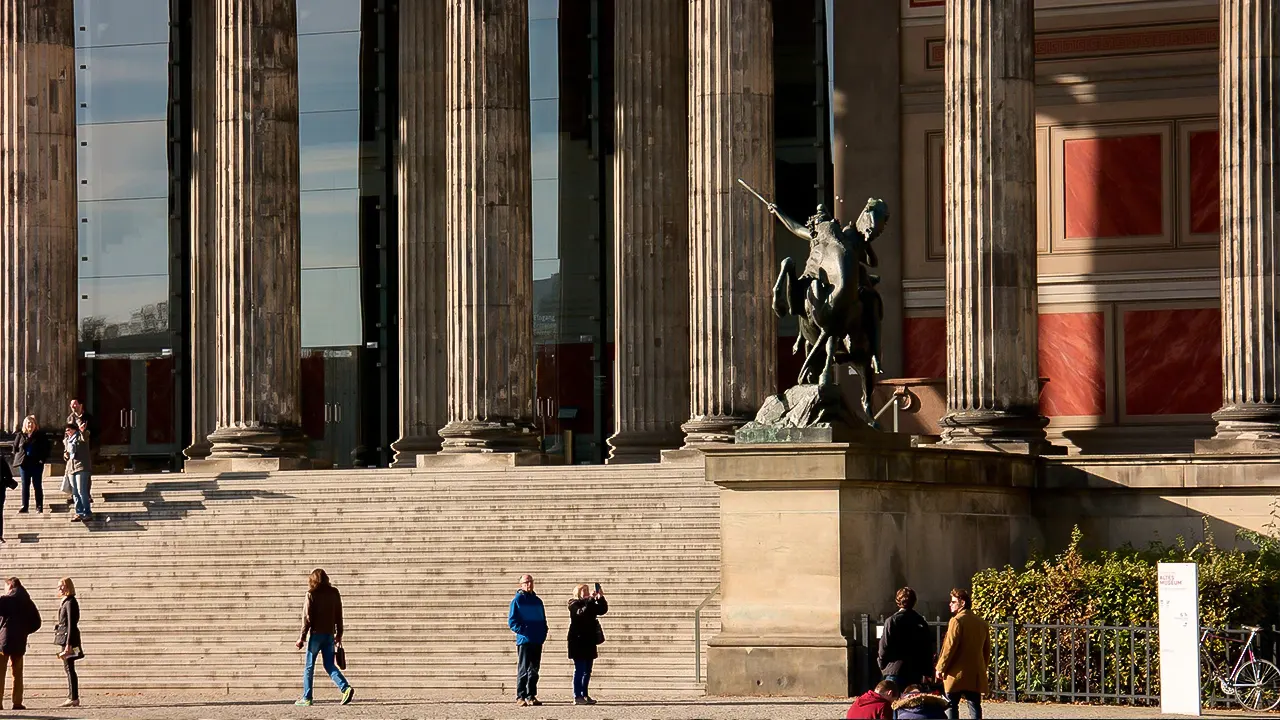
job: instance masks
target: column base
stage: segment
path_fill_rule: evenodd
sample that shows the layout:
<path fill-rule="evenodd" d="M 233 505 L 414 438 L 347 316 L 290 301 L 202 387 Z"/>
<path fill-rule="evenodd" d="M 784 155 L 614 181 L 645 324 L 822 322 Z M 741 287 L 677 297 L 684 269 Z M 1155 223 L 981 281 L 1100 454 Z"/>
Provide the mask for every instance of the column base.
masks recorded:
<path fill-rule="evenodd" d="M 941 445 L 950 446 L 960 449 L 1038 455 L 1065 453 L 1065 449 L 1055 447 L 1047 441 L 1044 429 L 1049 422 L 1046 418 L 1033 411 L 1023 413 L 1006 411 L 962 411 L 948 414 L 941 419 Z"/>
<path fill-rule="evenodd" d="M 1280 405 L 1264 404 L 1225 406 L 1211 416 L 1218 424 L 1213 438 L 1195 441 L 1196 454 L 1265 454 L 1280 453 Z"/>
<path fill-rule="evenodd" d="M 704 416 L 692 418 L 681 426 L 685 434 L 684 449 L 695 449 L 700 446 L 734 444 L 736 430 L 754 418 L 750 417 L 717 416 Z"/>
<path fill-rule="evenodd" d="M 211 447 L 209 460 L 280 458 L 298 459 L 306 457 L 307 438 L 299 427 L 288 425 L 255 424 L 219 427 L 207 437 Z"/>
<path fill-rule="evenodd" d="M 189 460 L 183 464 L 183 473 L 200 474 L 213 474 L 247 472 L 270 472 L 314 469 L 310 460 L 306 458 L 286 457 L 254 457 L 217 459 L 212 458 Z"/>
<path fill-rule="evenodd" d="M 206 438 L 197 441 L 183 451 L 184 456 L 189 460 L 199 460 L 207 458 L 211 452 L 211 445 Z"/>
<path fill-rule="evenodd" d="M 442 443 L 441 454 L 470 453 L 521 453 L 526 452 L 541 453 L 540 437 L 532 424 L 526 421 L 506 420 L 504 421 L 475 421 L 449 422 L 440 432 Z"/>
<path fill-rule="evenodd" d="M 851 677 L 853 669 L 851 643 L 842 636 L 733 636 L 721 634 L 709 641 L 706 691 L 708 695 L 742 696 L 849 697 L 851 693 Z"/>
<path fill-rule="evenodd" d="M 416 468 L 435 470 L 448 469 L 499 469 L 534 466 L 548 464 L 546 454 L 538 452 L 526 451 L 522 452 L 446 452 L 418 455 L 416 459 Z"/>
<path fill-rule="evenodd" d="M 663 451 L 681 447 L 684 436 L 678 429 L 671 431 L 644 431 L 618 432 L 608 439 L 610 451 L 606 464 L 627 464 L 660 462 Z"/>
<path fill-rule="evenodd" d="M 444 441 L 433 429 L 429 435 L 407 436 L 401 438 L 392 443 L 391 447 L 395 454 L 391 468 L 411 468 L 418 467 L 417 457 L 427 455 L 433 455 L 440 452 Z"/>

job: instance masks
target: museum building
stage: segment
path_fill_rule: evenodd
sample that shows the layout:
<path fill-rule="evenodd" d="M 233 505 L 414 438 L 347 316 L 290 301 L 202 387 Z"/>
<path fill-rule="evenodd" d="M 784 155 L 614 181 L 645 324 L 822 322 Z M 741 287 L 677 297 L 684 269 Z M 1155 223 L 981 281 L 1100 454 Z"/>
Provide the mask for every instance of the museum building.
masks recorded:
<path fill-rule="evenodd" d="M 101 471 L 179 469 L 188 459 L 272 456 L 338 467 L 408 465 L 435 451 L 538 450 L 576 464 L 656 460 L 661 450 L 727 441 L 770 393 L 795 382 L 794 325 L 773 318 L 768 299 L 780 259 L 807 254 L 736 181 L 740 178 L 801 220 L 820 202 L 849 222 L 869 195 L 886 199 L 893 219 L 876 245 L 885 307 L 885 383 L 934 400 L 912 431 L 943 442 L 1105 452 L 1265 449 L 1280 432 L 1275 353 L 1280 34 L 1276 0 L 1038 0 L 980 0 L 947 8 L 941 0 L 775 2 L 748 0 L 4 0 L 0 23 L 0 295 L 0 406 L 6 428 L 32 413 L 55 427 L 71 395 L 83 396 L 96 420 Z"/>

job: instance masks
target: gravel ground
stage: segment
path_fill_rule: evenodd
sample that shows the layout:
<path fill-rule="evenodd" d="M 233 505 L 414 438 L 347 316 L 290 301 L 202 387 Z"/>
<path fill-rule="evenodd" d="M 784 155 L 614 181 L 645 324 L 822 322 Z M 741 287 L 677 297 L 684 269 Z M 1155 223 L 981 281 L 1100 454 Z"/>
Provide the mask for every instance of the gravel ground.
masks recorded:
<path fill-rule="evenodd" d="M 317 688 L 317 704 L 309 708 L 294 707 L 293 700 L 260 696 L 194 695 L 89 695 L 84 698 L 85 706 L 77 709 L 58 709 L 61 697 L 34 695 L 26 699 L 27 712 L 3 711 L 3 717 L 56 718 L 136 718 L 140 719 L 187 718 L 446 718 L 464 720 L 517 717 L 532 720 L 575 720 L 706 719 L 710 720 L 842 718 L 849 704 L 847 700 L 702 697 L 688 695 L 600 697 L 600 704 L 589 707 L 574 706 L 564 698 L 545 696 L 543 707 L 517 708 L 512 698 L 476 693 L 452 694 L 415 693 L 413 697 L 365 696 L 358 693 L 354 703 L 345 707 L 338 705 L 336 690 Z M 1157 708 L 1137 708 L 990 702 L 983 705 L 988 718 L 1162 718 Z M 1208 715 L 1237 718 L 1255 716 L 1237 712 L 1213 711 Z"/>

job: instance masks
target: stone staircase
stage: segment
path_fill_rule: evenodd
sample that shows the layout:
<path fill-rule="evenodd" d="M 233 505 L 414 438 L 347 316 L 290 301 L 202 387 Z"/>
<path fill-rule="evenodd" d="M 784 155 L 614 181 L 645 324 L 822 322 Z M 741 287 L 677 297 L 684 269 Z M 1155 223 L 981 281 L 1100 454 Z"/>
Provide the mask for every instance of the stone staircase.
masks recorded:
<path fill-rule="evenodd" d="M 593 693 L 634 690 L 701 691 L 694 674 L 694 610 L 719 582 L 718 490 L 704 481 L 701 468 L 642 465 L 451 471 L 393 470 L 126 476 L 99 476 L 94 479 L 95 523 L 71 523 L 53 477 L 45 515 L 16 515 L 13 496 L 6 516 L 3 574 L 19 576 L 41 609 L 45 626 L 32 637 L 26 664 L 27 685 L 36 690 L 66 687 L 52 641 L 58 577 L 72 576 L 80 597 L 86 658 L 78 666 L 86 692 L 209 691 L 258 690 L 297 694 L 303 654 L 295 649 L 308 572 L 323 566 L 344 596 L 349 680 L 361 690 L 468 689 L 513 693 L 516 652 L 505 616 L 521 572 L 532 573 L 549 612 L 550 634 L 544 653 L 540 694 L 569 693 L 573 666 L 566 656 L 567 602 L 575 584 L 601 582 L 612 608 L 602 621 L 606 637 L 593 677 Z M 719 630 L 718 602 L 714 598 L 703 612 L 702 645 Z M 318 666 L 317 697 L 336 692 Z"/>

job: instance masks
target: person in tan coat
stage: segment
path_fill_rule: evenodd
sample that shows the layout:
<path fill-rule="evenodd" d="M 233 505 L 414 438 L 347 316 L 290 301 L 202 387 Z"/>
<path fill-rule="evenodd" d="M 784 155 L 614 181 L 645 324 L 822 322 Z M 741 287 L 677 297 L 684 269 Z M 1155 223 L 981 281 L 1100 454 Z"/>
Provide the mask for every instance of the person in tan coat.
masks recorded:
<path fill-rule="evenodd" d="M 950 608 L 953 613 L 936 665 L 936 678 L 942 682 L 948 705 L 947 717 L 953 720 L 959 718 L 958 709 L 960 700 L 964 699 L 969 708 L 970 715 L 978 720 L 982 719 L 981 696 L 988 691 L 988 664 L 991 658 L 991 648 L 989 628 L 986 622 L 971 610 L 971 597 L 969 591 L 957 587 L 950 592 Z"/>

